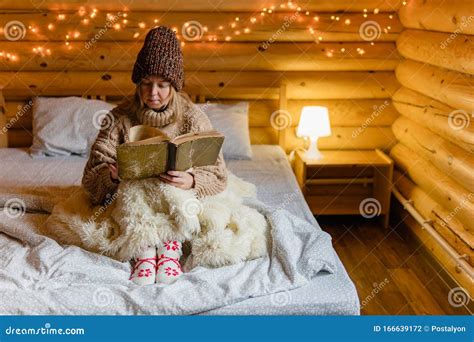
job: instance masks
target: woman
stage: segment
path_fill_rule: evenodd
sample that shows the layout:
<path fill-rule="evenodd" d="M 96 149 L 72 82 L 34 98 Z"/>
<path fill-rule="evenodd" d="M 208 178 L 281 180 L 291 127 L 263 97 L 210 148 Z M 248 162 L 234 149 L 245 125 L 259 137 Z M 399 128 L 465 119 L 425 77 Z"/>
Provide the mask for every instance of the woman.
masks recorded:
<path fill-rule="evenodd" d="M 158 127 L 172 138 L 185 133 L 205 131 L 212 129 L 212 125 L 206 115 L 194 106 L 188 96 L 181 91 L 184 81 L 183 59 L 180 44 L 174 32 L 165 26 L 152 28 L 147 35 L 143 46 L 138 55 L 133 69 L 132 80 L 136 85 L 136 91 L 132 101 L 126 100 L 112 110 L 104 120 L 98 136 L 92 147 L 90 157 L 85 167 L 82 183 L 93 205 L 102 204 L 116 192 L 119 182 L 116 155 L 117 146 L 129 140 L 129 131 L 132 126 L 143 124 Z M 139 284 L 151 284 L 155 282 L 171 283 L 182 273 L 178 258 L 182 255 L 182 241 L 164 241 L 160 246 L 149 246 L 135 260 L 135 264 L 130 279 Z M 182 189 L 193 189 L 198 198 L 217 194 L 225 189 L 227 180 L 227 172 L 221 152 L 215 165 L 195 168 L 185 171 L 170 171 L 159 176 L 162 181 Z"/>

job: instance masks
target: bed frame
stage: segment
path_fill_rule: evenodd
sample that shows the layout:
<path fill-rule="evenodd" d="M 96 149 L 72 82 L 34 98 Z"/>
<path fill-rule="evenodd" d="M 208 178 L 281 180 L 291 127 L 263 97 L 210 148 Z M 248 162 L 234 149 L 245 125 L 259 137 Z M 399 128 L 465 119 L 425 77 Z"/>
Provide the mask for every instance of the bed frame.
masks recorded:
<path fill-rule="evenodd" d="M 186 87 L 184 90 L 195 103 L 215 102 L 226 103 L 232 103 L 244 100 L 249 102 L 249 124 L 251 144 L 278 144 L 283 147 L 285 146 L 285 130 L 272 123 L 278 122 L 279 116 L 286 112 L 287 106 L 286 84 L 275 87 L 258 88 L 254 87 L 219 87 L 212 89 L 208 87 Z M 60 91 L 56 89 L 33 93 L 31 92 L 23 94 L 6 90 L 0 92 L 0 129 L 7 127 L 7 132 L 0 139 L 0 147 L 29 147 L 32 142 L 32 97 L 37 96 L 59 97 L 66 96 L 78 96 L 90 99 L 98 99 L 113 103 L 118 103 L 126 96 L 131 96 L 131 94 L 122 95 L 116 90 L 109 90 L 102 93 L 90 93 L 78 91 Z"/>

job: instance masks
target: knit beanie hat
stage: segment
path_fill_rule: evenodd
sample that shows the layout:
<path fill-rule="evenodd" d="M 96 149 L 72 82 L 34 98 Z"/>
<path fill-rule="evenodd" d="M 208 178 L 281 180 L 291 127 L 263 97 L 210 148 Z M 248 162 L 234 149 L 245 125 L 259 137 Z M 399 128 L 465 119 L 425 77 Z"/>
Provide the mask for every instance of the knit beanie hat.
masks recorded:
<path fill-rule="evenodd" d="M 169 81 L 175 88 L 178 92 L 182 89 L 184 81 L 184 77 L 183 58 L 179 40 L 178 40 L 174 31 L 167 27 L 161 26 L 152 28 L 147 34 L 144 43 L 144 44 L 137 57 L 132 74 L 132 79 L 133 83 L 138 84 L 142 78 L 151 75 L 158 75 Z"/>

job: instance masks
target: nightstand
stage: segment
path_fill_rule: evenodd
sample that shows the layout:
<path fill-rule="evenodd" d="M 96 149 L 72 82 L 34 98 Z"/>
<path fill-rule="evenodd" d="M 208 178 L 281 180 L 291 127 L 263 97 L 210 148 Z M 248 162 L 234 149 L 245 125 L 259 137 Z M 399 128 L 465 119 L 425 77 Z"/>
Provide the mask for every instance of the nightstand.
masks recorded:
<path fill-rule="evenodd" d="M 296 176 L 310 209 L 314 215 L 361 215 L 367 218 L 380 217 L 384 228 L 388 227 L 389 212 L 393 170 L 393 161 L 379 149 L 358 151 L 344 150 L 331 150 L 321 151 L 324 157 L 319 160 L 305 160 L 304 153 L 299 150 L 296 154 L 294 167 Z"/>

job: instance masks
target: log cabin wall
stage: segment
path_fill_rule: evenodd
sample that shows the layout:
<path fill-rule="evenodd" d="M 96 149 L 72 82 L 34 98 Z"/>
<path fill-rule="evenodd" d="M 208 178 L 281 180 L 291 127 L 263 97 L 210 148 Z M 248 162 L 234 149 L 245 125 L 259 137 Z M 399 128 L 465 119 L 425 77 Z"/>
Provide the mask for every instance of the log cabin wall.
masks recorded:
<path fill-rule="evenodd" d="M 474 31 L 474 14 L 472 1 L 410 0 L 398 12 L 404 29 L 397 39 L 398 52 L 406 59 L 396 68 L 396 76 L 402 87 L 392 97 L 395 108 L 402 115 L 391 125 L 398 142 L 390 151 L 398 169 L 395 173 L 395 186 L 404 197 L 412 201 L 412 205 L 460 256 L 473 266 L 474 226 Z M 472 294 L 472 278 L 459 267 L 459 262 L 452 257 L 409 216 L 406 221 L 412 230 L 457 282 Z"/>
<path fill-rule="evenodd" d="M 250 100 L 251 141 L 255 144 L 279 143 L 289 152 L 305 144 L 294 136 L 302 105 L 328 105 L 333 135 L 319 140 L 320 149 L 365 149 L 380 148 L 386 151 L 397 142 L 390 127 L 398 115 L 391 102 L 391 97 L 399 87 L 394 71 L 400 60 L 395 43 L 402 28 L 397 12 L 402 2 L 398 0 L 326 1 L 267 1 L 237 0 L 213 3 L 207 0 L 185 1 L 152 1 L 148 0 L 118 1 L 94 0 L 82 5 L 73 0 L 57 1 L 3 0 L 0 4 L 0 26 L 3 30 L 0 35 L 0 85 L 6 100 L 6 115 L 3 119 L 8 131 L 8 147 L 28 146 L 31 142 L 31 106 L 27 100 L 35 95 L 52 96 L 68 95 L 91 96 L 101 95 L 127 96 L 134 90 L 130 75 L 137 54 L 149 29 L 156 25 L 166 25 L 174 28 L 182 42 L 185 62 L 186 90 L 196 92 L 198 99 L 225 101 Z M 245 91 L 234 92 L 233 87 L 253 87 Z"/>

